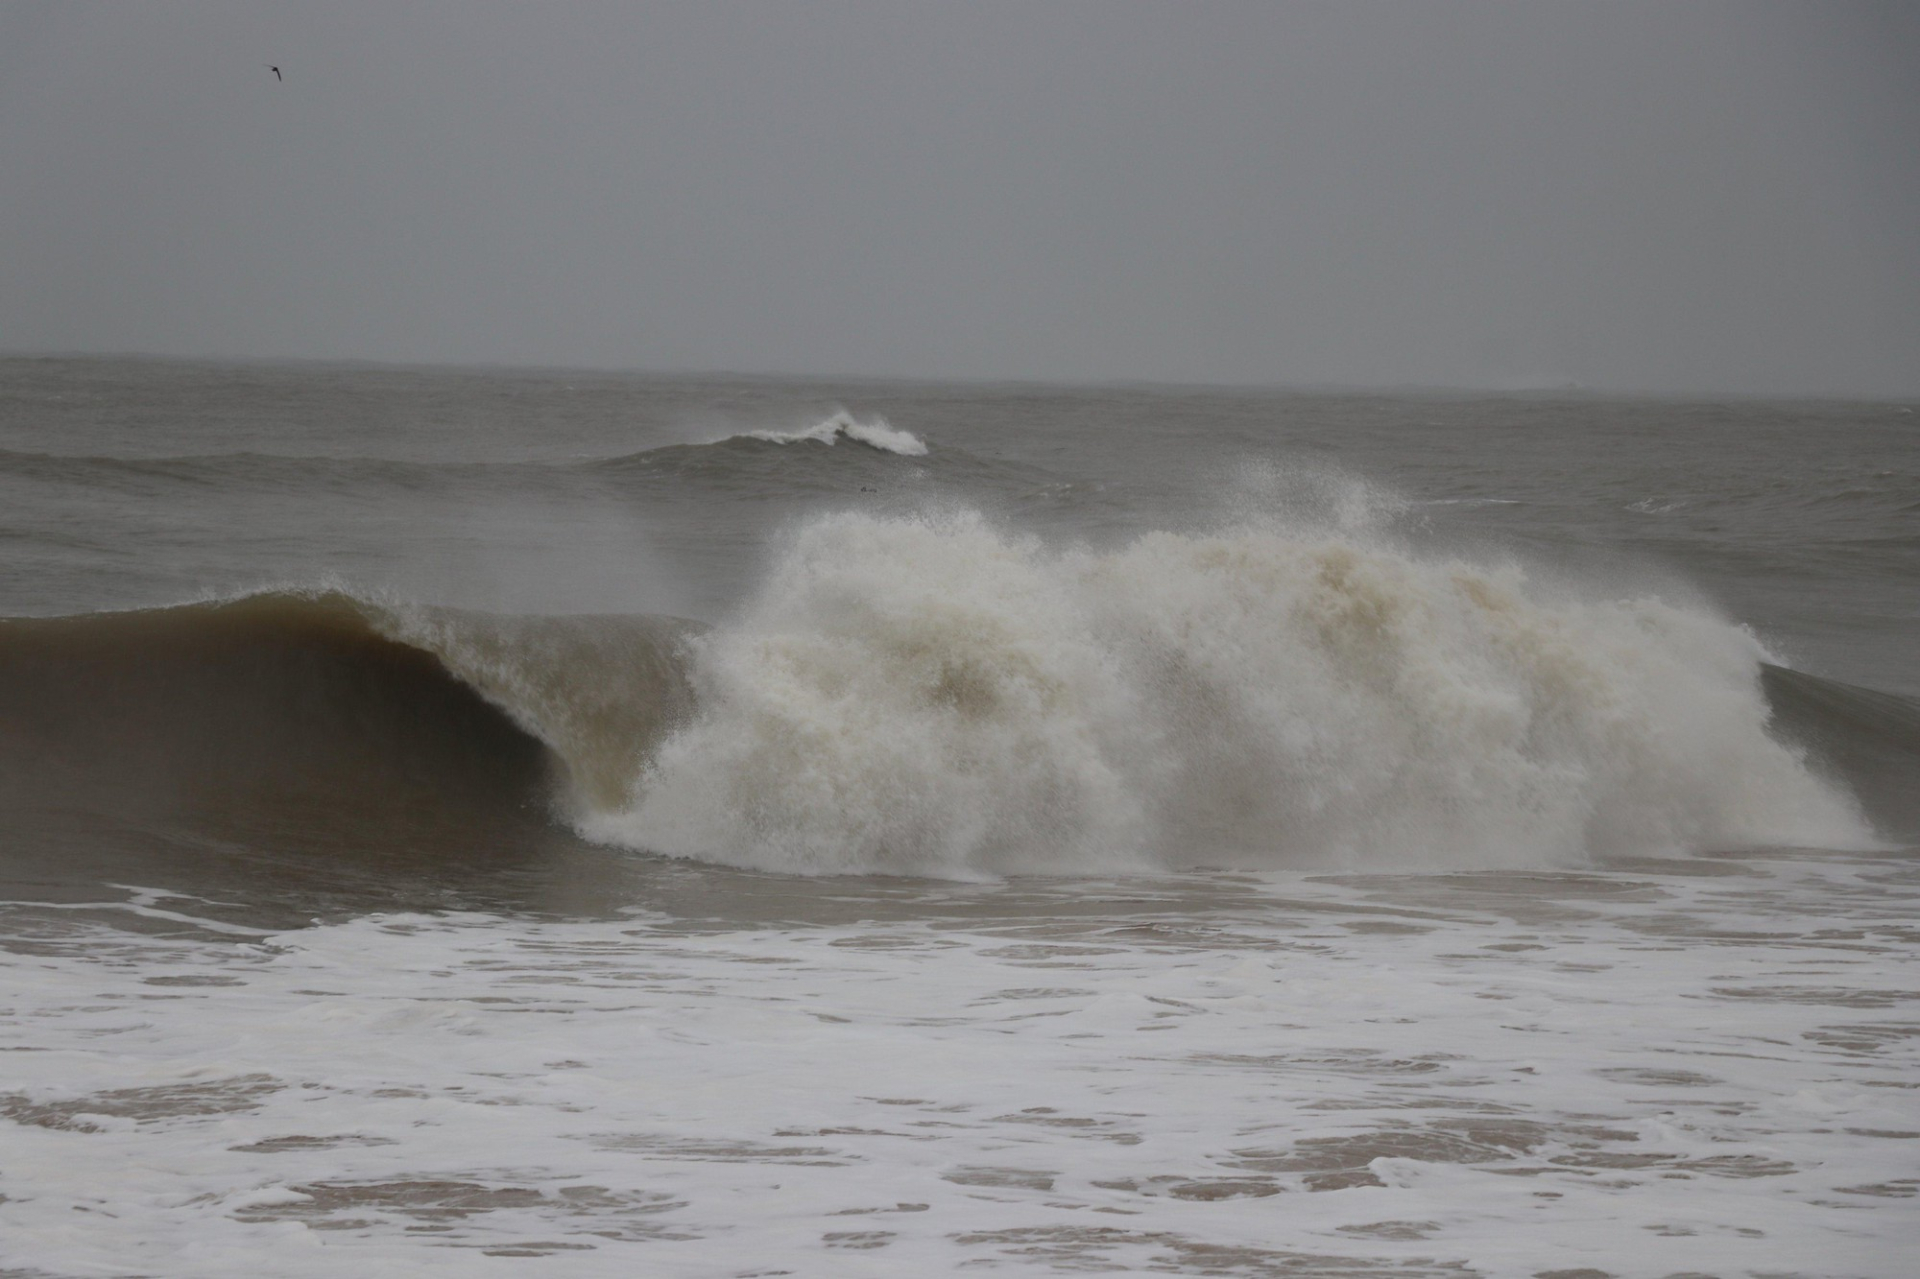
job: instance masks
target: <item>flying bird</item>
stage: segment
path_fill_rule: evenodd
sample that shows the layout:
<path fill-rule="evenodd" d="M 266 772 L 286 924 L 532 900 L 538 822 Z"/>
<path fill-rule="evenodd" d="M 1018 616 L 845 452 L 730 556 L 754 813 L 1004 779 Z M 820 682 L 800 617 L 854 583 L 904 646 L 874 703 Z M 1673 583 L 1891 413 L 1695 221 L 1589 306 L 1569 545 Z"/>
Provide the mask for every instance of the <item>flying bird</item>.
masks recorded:
<path fill-rule="evenodd" d="M 280 68 L 276 66 L 270 67 L 276 77 L 276 81 L 283 81 L 284 78 L 281 73 Z"/>

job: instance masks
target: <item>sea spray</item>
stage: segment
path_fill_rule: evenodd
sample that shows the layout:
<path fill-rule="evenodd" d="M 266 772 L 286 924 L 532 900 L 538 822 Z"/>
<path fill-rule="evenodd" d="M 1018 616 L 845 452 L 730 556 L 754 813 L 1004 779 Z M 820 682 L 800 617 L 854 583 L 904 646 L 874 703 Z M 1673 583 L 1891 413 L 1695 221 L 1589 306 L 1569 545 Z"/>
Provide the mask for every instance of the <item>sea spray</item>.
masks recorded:
<path fill-rule="evenodd" d="M 975 876 L 1211 865 L 1398 867 L 1566 863 L 1594 855 L 1758 843 L 1861 844 L 1871 839 L 1850 803 L 1769 733 L 1757 640 L 1704 610 L 1659 601 L 1554 599 L 1518 568 L 1422 554 L 1351 526 L 1324 532 L 1254 523 L 1205 534 L 1151 533 L 1118 550 L 1056 549 L 963 512 L 907 518 L 836 514 L 803 527 L 740 619 L 691 642 L 697 714 L 637 771 L 625 802 L 582 819 L 589 837 L 650 851 L 781 871 Z"/>

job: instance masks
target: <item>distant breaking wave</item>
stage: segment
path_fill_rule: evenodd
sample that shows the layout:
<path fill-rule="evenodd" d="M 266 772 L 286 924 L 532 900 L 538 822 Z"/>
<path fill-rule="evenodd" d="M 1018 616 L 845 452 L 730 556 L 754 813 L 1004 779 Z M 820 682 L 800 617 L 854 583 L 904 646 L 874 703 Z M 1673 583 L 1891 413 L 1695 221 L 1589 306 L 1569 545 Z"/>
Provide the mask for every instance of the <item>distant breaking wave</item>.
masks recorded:
<path fill-rule="evenodd" d="M 462 493 L 497 476 L 515 482 L 577 470 L 714 482 L 744 481 L 777 491 L 783 473 L 753 459 L 763 444 L 788 445 L 808 442 L 832 446 L 842 438 L 884 455 L 927 457 L 929 446 L 910 432 L 892 427 L 884 417 L 858 418 L 842 409 L 823 419 L 797 431 L 754 430 L 701 444 L 665 444 L 620 455 L 565 460 L 425 461 L 365 456 L 307 456 L 240 451 L 199 455 L 135 457 L 68 455 L 0 449 L 0 469 L 42 480 L 88 485 L 126 485 L 252 487 L 279 491 L 329 483 Z M 789 455 L 786 478 L 806 489 L 810 480 L 845 479 L 853 456 L 842 457 L 840 467 L 796 466 Z M 977 468 L 982 462 L 948 450 L 945 457 Z"/>
<path fill-rule="evenodd" d="M 909 432 L 893 428 L 885 418 L 878 416 L 862 421 L 843 409 L 803 430 L 792 432 L 758 430 L 747 433 L 747 437 L 783 445 L 805 442 L 814 442 L 832 446 L 839 438 L 845 438 L 879 450 L 905 456 L 924 456 L 929 452 L 926 444 Z"/>

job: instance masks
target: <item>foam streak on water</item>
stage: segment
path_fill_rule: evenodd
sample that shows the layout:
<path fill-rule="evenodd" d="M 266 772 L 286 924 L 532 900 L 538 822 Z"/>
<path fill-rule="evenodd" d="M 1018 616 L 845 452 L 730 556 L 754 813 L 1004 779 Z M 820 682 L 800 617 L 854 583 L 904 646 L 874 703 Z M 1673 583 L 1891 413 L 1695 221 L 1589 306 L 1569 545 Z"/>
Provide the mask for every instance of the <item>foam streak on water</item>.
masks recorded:
<path fill-rule="evenodd" d="M 1243 1275 L 1908 1275 L 1914 1245 L 1917 1005 L 1911 922 L 1920 893 L 1912 862 L 1864 855 L 1664 863 L 1604 872 L 1337 880 L 1275 875 L 951 890 L 885 922 L 697 930 L 662 919 L 548 924 L 481 917 L 373 917 L 248 945 L 138 939 L 62 915 L 15 916 L 4 967 L 7 1153 L 0 1181 L 0 1256 L 25 1272 L 210 1276 L 383 1274 L 539 1274 L 896 1275 L 1146 1271 Z"/>

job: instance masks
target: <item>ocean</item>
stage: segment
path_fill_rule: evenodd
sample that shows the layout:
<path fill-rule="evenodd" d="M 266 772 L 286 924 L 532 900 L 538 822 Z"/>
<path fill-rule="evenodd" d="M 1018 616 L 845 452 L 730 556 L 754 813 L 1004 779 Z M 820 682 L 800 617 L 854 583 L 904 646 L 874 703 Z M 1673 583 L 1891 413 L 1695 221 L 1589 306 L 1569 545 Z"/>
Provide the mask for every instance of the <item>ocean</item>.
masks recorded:
<path fill-rule="evenodd" d="M 1920 426 L 1911 403 L 985 384 L 9 357 L 0 368 L 0 1266 L 10 1276 L 1172 1274 L 1176 1276 L 1908 1277 L 1920 1233 Z"/>

